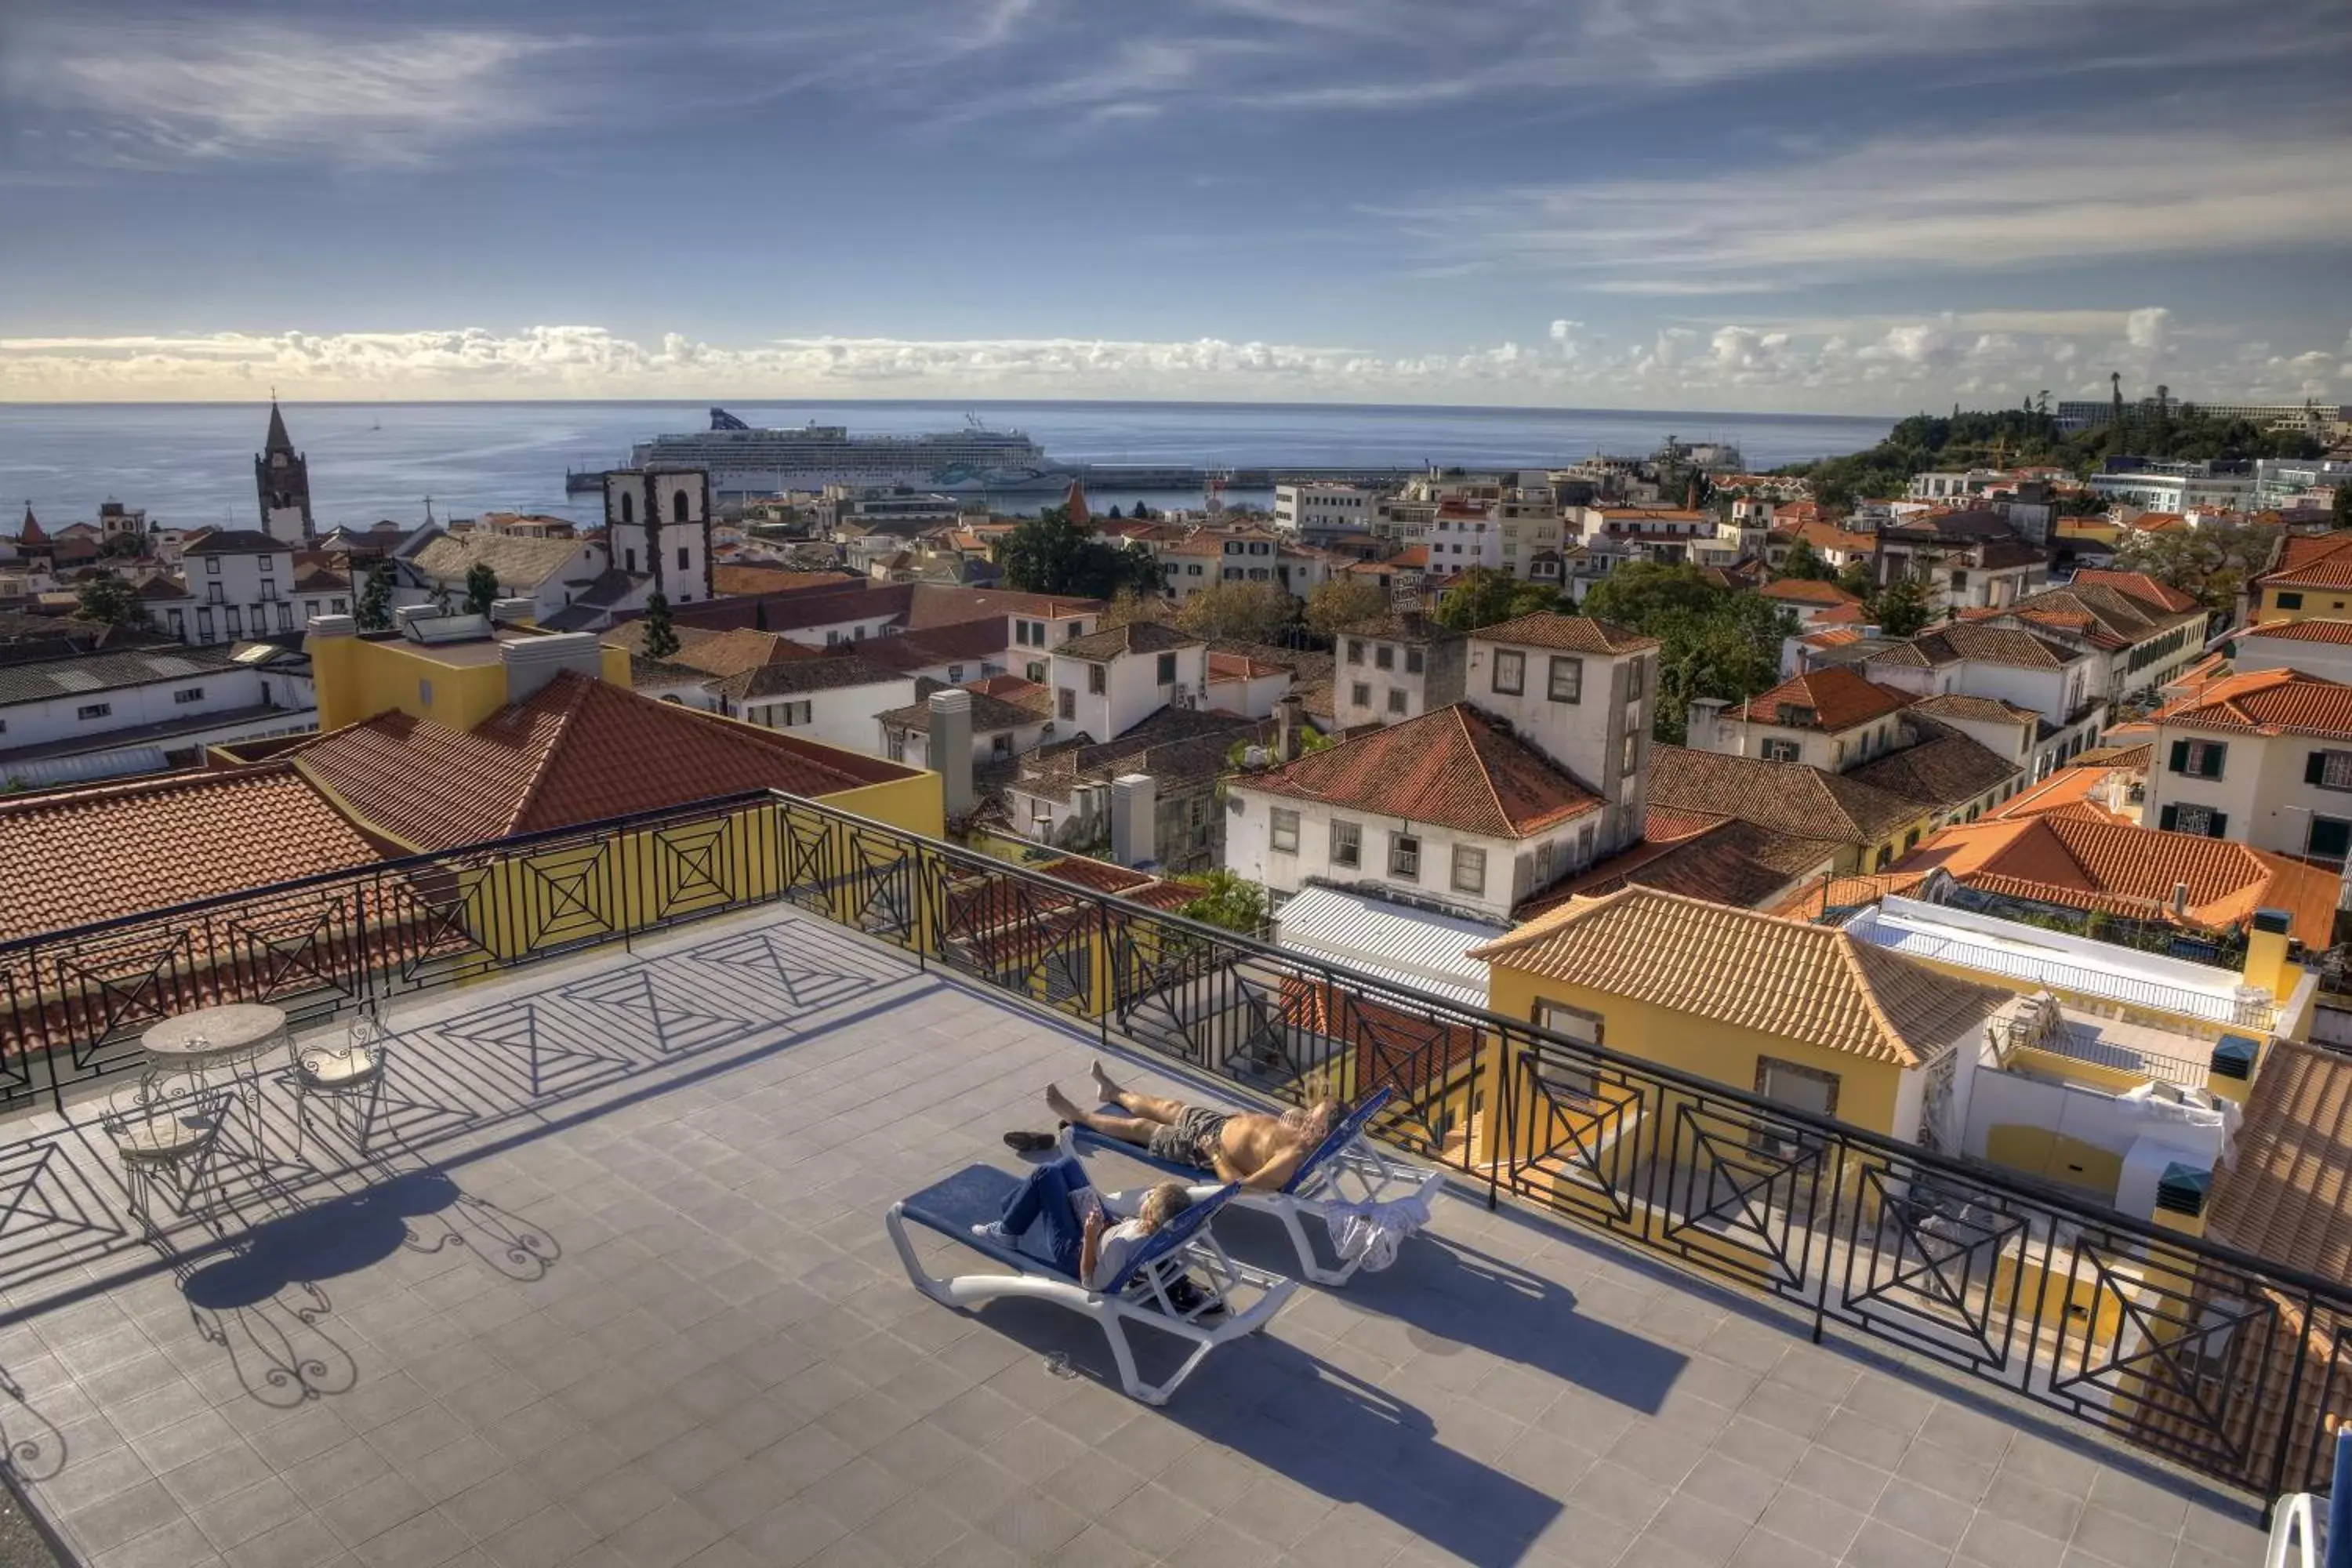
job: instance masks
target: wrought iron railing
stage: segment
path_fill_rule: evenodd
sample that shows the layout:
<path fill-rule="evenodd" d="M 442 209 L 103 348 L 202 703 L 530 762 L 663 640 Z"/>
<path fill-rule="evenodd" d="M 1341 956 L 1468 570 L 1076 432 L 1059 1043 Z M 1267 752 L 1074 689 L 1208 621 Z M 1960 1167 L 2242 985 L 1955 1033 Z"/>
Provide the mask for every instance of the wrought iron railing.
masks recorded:
<path fill-rule="evenodd" d="M 1384 1084 L 1399 1091 L 1381 1135 L 1480 1183 L 1791 1306 L 1819 1338 L 1853 1336 L 1893 1344 L 2266 1498 L 2325 1486 L 2326 1414 L 2352 1411 L 2352 1289 L 2116 1214 L 2074 1195 L 1447 1000 L 795 798 L 756 795 L 364 867 L 0 945 L 0 1108 L 136 1065 L 139 1031 L 168 1014 L 216 1000 L 270 1000 L 301 1026 L 342 1010 L 756 905 L 786 902 L 1136 1047 L 1276 1098 L 1357 1097 Z"/>

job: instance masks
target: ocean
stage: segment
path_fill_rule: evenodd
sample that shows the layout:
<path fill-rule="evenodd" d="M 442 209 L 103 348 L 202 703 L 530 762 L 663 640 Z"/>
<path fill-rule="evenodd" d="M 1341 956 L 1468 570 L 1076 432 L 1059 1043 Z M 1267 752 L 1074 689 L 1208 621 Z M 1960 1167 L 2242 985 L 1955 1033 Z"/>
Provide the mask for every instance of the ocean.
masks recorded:
<path fill-rule="evenodd" d="M 1172 403 L 860 401 L 728 404 L 752 425 L 842 424 L 855 434 L 903 434 L 951 428 L 972 414 L 992 427 L 1023 429 L 1059 460 L 1220 466 L 1412 467 L 1427 462 L 1478 468 L 1561 466 L 1601 451 L 1648 453 L 1668 437 L 1733 441 L 1758 469 L 1864 448 L 1885 436 L 1892 420 L 1835 416 L 1536 409 Z M 428 497 L 436 519 L 504 509 L 587 520 L 594 499 L 565 496 L 565 470 L 619 466 L 638 439 L 706 426 L 707 405 L 680 402 L 383 403 L 287 404 L 289 433 L 308 457 L 318 523 L 421 522 Z M 257 525 L 251 463 L 267 429 L 267 405 L 0 405 L 0 528 L 13 532 L 21 503 L 28 501 L 47 526 L 94 519 L 100 500 L 118 500 L 163 526 Z M 1198 505 L 1198 494 L 1088 492 L 1097 510 L 1146 499 L 1155 507 Z M 1058 498 L 1024 496 L 999 507 L 1033 509 Z M 1233 490 L 1229 501 L 1266 504 L 1268 494 Z"/>

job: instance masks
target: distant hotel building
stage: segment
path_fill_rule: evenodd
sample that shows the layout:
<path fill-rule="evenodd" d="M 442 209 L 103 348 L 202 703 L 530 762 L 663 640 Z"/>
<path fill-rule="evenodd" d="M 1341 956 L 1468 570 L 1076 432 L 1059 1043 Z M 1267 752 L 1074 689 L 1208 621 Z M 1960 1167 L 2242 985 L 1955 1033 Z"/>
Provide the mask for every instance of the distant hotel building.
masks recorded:
<path fill-rule="evenodd" d="M 2228 420 L 2243 419 L 2262 426 L 2298 428 L 2315 436 L 2326 436 L 2330 427 L 2352 424 L 2352 406 L 2304 404 L 2230 404 L 2176 398 L 2168 405 L 2174 413 L 2191 407 L 2200 416 Z M 2112 399 L 2062 401 L 2056 406 L 2054 420 L 2060 433 L 2072 434 L 2108 425 L 2116 417 Z M 2125 405 L 2127 417 L 2152 418 L 2160 413 L 2158 399 L 2147 398 Z"/>

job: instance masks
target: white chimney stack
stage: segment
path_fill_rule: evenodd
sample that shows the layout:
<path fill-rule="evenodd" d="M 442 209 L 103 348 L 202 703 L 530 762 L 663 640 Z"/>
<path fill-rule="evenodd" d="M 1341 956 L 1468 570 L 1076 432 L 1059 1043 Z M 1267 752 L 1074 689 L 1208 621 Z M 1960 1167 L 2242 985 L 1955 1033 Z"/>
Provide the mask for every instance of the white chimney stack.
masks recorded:
<path fill-rule="evenodd" d="M 1156 859 L 1156 783 L 1150 774 L 1135 773 L 1118 776 L 1110 784 L 1111 858 L 1118 864 L 1133 868 L 1153 863 Z"/>
<path fill-rule="evenodd" d="M 929 700 L 928 762 L 942 781 L 943 811 L 950 819 L 968 814 L 974 806 L 971 694 L 958 688 L 933 692 Z"/>

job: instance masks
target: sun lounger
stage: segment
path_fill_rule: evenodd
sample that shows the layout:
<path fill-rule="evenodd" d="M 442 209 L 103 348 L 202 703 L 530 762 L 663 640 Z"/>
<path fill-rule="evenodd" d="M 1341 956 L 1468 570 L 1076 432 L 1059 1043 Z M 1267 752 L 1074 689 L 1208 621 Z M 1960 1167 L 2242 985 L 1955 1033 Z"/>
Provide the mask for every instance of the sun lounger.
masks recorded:
<path fill-rule="evenodd" d="M 1362 1259 L 1349 1259 L 1333 1268 L 1323 1264 L 1304 1224 L 1307 1216 L 1321 1218 L 1339 1205 L 1393 1202 L 1409 1196 L 1428 1203 L 1445 1184 L 1445 1172 L 1416 1168 L 1387 1153 L 1369 1135 L 1370 1125 L 1394 1098 L 1394 1089 L 1383 1085 L 1338 1121 L 1283 1188 L 1276 1191 L 1235 1190 L 1233 1203 L 1278 1217 L 1291 1238 L 1303 1277 L 1325 1287 L 1345 1285 L 1355 1274 Z M 1157 1159 L 1139 1146 L 1074 1126 L 1064 1130 L 1065 1147 L 1110 1150 L 1188 1182 L 1196 1200 L 1220 1189 L 1214 1182 L 1203 1184 L 1199 1167 Z M 1143 1194 L 1138 1190 L 1103 1194 L 1107 1208 L 1130 1214 Z"/>
<path fill-rule="evenodd" d="M 1137 1247 L 1125 1270 L 1102 1291 L 1088 1289 L 1076 1278 L 1022 1250 L 991 1230 L 1023 1178 L 988 1165 L 974 1165 L 894 1205 L 886 1216 L 887 1227 L 912 1282 L 936 1301 L 970 1310 L 1007 1296 L 1054 1302 L 1094 1320 L 1107 1336 L 1125 1393 L 1145 1404 L 1161 1405 L 1214 1347 L 1264 1329 L 1296 1289 L 1293 1279 L 1234 1263 L 1211 1236 L 1209 1223 L 1235 1189 L 1213 1188 Z M 906 1233 L 911 1221 L 1017 1272 L 932 1276 L 918 1261 Z M 1142 1383 L 1128 1337 L 1129 1324 L 1145 1324 L 1191 1342 L 1194 1348 L 1174 1373 L 1156 1385 Z M 1208 1289 L 1188 1312 L 1176 1308 L 1171 1289 L 1190 1270 L 1205 1279 Z"/>

